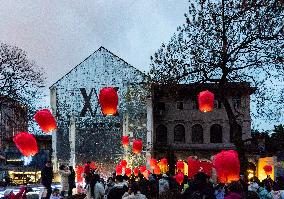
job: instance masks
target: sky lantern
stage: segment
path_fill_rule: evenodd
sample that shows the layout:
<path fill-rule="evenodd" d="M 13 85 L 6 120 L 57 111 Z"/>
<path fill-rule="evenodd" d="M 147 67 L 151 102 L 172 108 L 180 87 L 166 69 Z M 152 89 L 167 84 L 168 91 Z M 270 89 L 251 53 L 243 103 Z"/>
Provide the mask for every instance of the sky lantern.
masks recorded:
<path fill-rule="evenodd" d="M 142 150 L 142 140 L 141 139 L 137 139 L 133 141 L 133 153 L 137 154 L 141 152 Z"/>
<path fill-rule="evenodd" d="M 121 165 L 117 165 L 116 168 L 116 175 L 122 175 L 122 166 Z"/>
<path fill-rule="evenodd" d="M 160 175 L 161 174 L 161 170 L 159 166 L 157 165 L 156 165 L 153 170 L 155 171 L 153 173 L 157 175 Z"/>
<path fill-rule="evenodd" d="M 125 168 L 125 175 L 129 177 L 130 177 L 132 172 L 130 168 Z"/>
<path fill-rule="evenodd" d="M 184 174 L 180 172 L 179 173 L 175 175 L 176 182 L 180 185 L 183 183 L 184 178 Z"/>
<path fill-rule="evenodd" d="M 129 136 L 122 136 L 122 144 L 124 148 L 128 147 L 129 143 Z"/>
<path fill-rule="evenodd" d="M 120 165 L 124 168 L 126 168 L 127 164 L 127 161 L 125 160 L 121 160 Z"/>
<path fill-rule="evenodd" d="M 145 165 L 139 167 L 141 173 L 142 173 L 147 169 Z"/>
<path fill-rule="evenodd" d="M 229 150 L 227 151 L 223 151 L 214 156 L 213 163 L 214 167 L 215 167 L 218 179 L 221 183 L 229 183 L 233 181 L 237 181 L 239 180 L 240 168 L 240 163 L 237 152 L 233 150 Z"/>
<path fill-rule="evenodd" d="M 184 170 L 184 162 L 183 161 L 179 161 L 176 163 L 177 171 L 179 171 L 183 172 Z"/>
<path fill-rule="evenodd" d="M 27 132 L 20 132 L 14 136 L 13 140 L 16 146 L 24 156 L 32 156 L 38 153 L 38 149 L 37 142 L 34 136 L 34 135 L 31 134 Z"/>
<path fill-rule="evenodd" d="M 188 177 L 191 178 L 196 174 L 198 173 L 200 169 L 200 165 L 198 160 L 192 157 L 188 157 Z"/>
<path fill-rule="evenodd" d="M 99 102 L 101 106 L 101 108 L 103 115 L 116 115 L 118 114 L 117 110 L 118 102 L 118 96 L 117 91 L 115 88 L 111 87 L 105 87 L 100 90 L 99 97 Z"/>
<path fill-rule="evenodd" d="M 148 180 L 149 179 L 149 175 L 152 173 L 148 170 L 146 170 L 143 172 L 143 176 Z"/>
<path fill-rule="evenodd" d="M 273 169 L 271 165 L 265 165 L 263 168 L 264 172 L 265 170 L 266 175 L 271 175 L 272 173 L 272 169 Z"/>
<path fill-rule="evenodd" d="M 153 158 L 151 158 L 150 161 L 150 165 L 151 169 L 154 169 L 157 164 L 157 160 Z"/>
<path fill-rule="evenodd" d="M 95 169 L 97 168 L 94 161 L 93 160 L 90 164 L 90 168 L 94 170 Z"/>
<path fill-rule="evenodd" d="M 202 112 L 209 112 L 213 111 L 214 105 L 214 94 L 211 92 L 207 90 L 205 91 L 203 91 L 199 93 L 198 98 L 199 110 Z"/>
<path fill-rule="evenodd" d="M 38 111 L 37 111 L 35 115 L 34 116 L 35 121 L 37 122 L 43 132 L 48 133 L 55 130 L 57 127 L 56 122 L 52 114 L 49 109 L 43 109 Z"/>
<path fill-rule="evenodd" d="M 206 175 L 211 176 L 212 174 L 212 170 L 213 166 L 212 162 L 204 160 L 200 161 L 199 165 L 200 169 L 199 170 L 200 172 L 204 172 Z"/>
<path fill-rule="evenodd" d="M 162 158 L 160 161 L 161 166 L 164 167 L 168 165 L 167 159 L 166 158 Z"/>
<path fill-rule="evenodd" d="M 139 172 L 139 168 L 135 167 L 133 170 L 134 176 L 138 176 Z"/>
<path fill-rule="evenodd" d="M 76 172 L 77 182 L 79 183 L 83 183 L 83 179 L 82 175 L 84 172 L 84 166 L 80 165 L 79 164 L 76 168 Z"/>

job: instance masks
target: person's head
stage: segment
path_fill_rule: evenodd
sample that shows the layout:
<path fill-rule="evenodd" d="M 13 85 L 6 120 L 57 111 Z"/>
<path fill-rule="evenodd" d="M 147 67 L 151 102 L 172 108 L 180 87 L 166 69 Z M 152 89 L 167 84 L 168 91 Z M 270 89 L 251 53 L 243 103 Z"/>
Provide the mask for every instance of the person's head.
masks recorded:
<path fill-rule="evenodd" d="M 109 177 L 107 181 L 107 183 L 113 183 L 114 182 L 113 177 Z"/>
<path fill-rule="evenodd" d="M 51 167 L 52 165 L 52 163 L 49 159 L 47 162 L 46 160 L 45 166 L 47 167 Z"/>
<path fill-rule="evenodd" d="M 168 177 L 168 175 L 167 174 L 163 174 L 162 177 L 162 178 L 167 179 Z"/>
<path fill-rule="evenodd" d="M 90 165 L 92 163 L 89 161 L 87 161 L 86 164 Z"/>
<path fill-rule="evenodd" d="M 208 176 L 203 172 L 200 172 L 194 175 L 194 181 L 196 184 L 203 185 L 207 183 Z"/>
<path fill-rule="evenodd" d="M 123 182 L 123 176 L 121 175 L 116 175 L 116 182 Z"/>
<path fill-rule="evenodd" d="M 65 170 L 65 165 L 60 165 L 59 170 Z"/>
<path fill-rule="evenodd" d="M 100 182 L 100 178 L 99 174 L 94 174 L 93 179 L 95 183 L 98 182 Z"/>
<path fill-rule="evenodd" d="M 13 190 L 14 189 L 6 189 L 4 192 L 4 198 L 8 198 L 13 195 L 14 195 Z"/>
<path fill-rule="evenodd" d="M 228 190 L 231 192 L 238 193 L 242 193 L 243 191 L 242 185 L 238 182 L 236 181 L 234 181 L 230 183 L 228 187 Z"/>
<path fill-rule="evenodd" d="M 138 183 L 136 182 L 134 182 L 132 183 L 130 188 L 132 193 L 137 194 L 138 191 L 140 191 L 140 188 Z"/>
<path fill-rule="evenodd" d="M 55 189 L 57 188 L 53 189 L 53 195 L 59 195 L 60 191 L 59 193 L 59 189 Z"/>

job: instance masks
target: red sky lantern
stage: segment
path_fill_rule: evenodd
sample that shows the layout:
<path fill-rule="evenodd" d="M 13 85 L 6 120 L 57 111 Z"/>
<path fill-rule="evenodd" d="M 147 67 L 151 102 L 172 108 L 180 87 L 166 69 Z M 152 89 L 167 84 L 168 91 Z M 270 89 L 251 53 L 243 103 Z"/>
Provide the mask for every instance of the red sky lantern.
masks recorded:
<path fill-rule="evenodd" d="M 133 170 L 134 176 L 138 176 L 139 172 L 139 168 L 135 167 Z"/>
<path fill-rule="evenodd" d="M 161 171 L 159 166 L 157 164 L 154 168 L 154 174 L 159 175 L 161 174 Z"/>
<path fill-rule="evenodd" d="M 141 173 L 142 173 L 147 169 L 145 165 L 139 167 Z"/>
<path fill-rule="evenodd" d="M 132 172 L 130 168 L 125 168 L 125 175 L 129 177 L 130 177 Z"/>
<path fill-rule="evenodd" d="M 37 111 L 37 112 L 34 116 L 34 118 L 40 127 L 43 132 L 47 133 L 53 131 L 57 128 L 56 122 L 52 114 L 49 110 L 50 109 L 44 109 Z"/>
<path fill-rule="evenodd" d="M 199 161 L 191 157 L 189 157 L 188 160 L 188 177 L 191 178 L 196 174 L 199 172 L 200 168 L 200 166 Z"/>
<path fill-rule="evenodd" d="M 213 110 L 214 104 L 214 94 L 211 92 L 207 90 L 205 91 L 203 91 L 199 93 L 198 98 L 199 110 L 202 112 L 211 112 Z"/>
<path fill-rule="evenodd" d="M 141 152 L 142 150 L 142 140 L 140 139 L 136 139 L 135 141 L 134 139 L 133 146 L 133 153 L 137 154 Z"/>
<path fill-rule="evenodd" d="M 129 136 L 122 136 L 122 144 L 124 148 L 128 147 L 129 143 Z"/>
<path fill-rule="evenodd" d="M 97 168 L 95 164 L 96 163 L 92 161 L 90 164 L 90 168 L 94 170 L 95 169 Z"/>
<path fill-rule="evenodd" d="M 125 160 L 121 160 L 120 165 L 124 168 L 126 168 L 127 164 L 127 161 Z"/>
<path fill-rule="evenodd" d="M 143 172 L 143 176 L 148 180 L 149 179 L 149 175 L 152 173 L 148 170 L 146 170 Z"/>
<path fill-rule="evenodd" d="M 175 178 L 177 183 L 180 185 L 181 185 L 184 179 L 184 174 L 180 172 L 177 174 L 176 174 Z"/>
<path fill-rule="evenodd" d="M 203 172 L 209 176 L 213 175 L 212 174 L 212 172 L 213 164 L 211 162 L 207 161 L 203 160 L 205 161 L 200 161 L 199 165 L 200 164 L 199 168 L 200 166 L 200 170 L 199 171 Z"/>
<path fill-rule="evenodd" d="M 161 166 L 165 167 L 166 166 L 168 165 L 167 159 L 166 158 L 162 158 L 160 161 Z"/>
<path fill-rule="evenodd" d="M 218 179 L 221 183 L 229 183 L 233 181 L 238 181 L 239 179 L 240 167 L 240 163 L 237 152 L 233 150 L 229 150 L 227 151 L 223 151 L 214 156 L 213 164 L 216 170 L 217 175 Z"/>
<path fill-rule="evenodd" d="M 271 165 L 265 165 L 263 168 L 266 174 L 267 175 L 273 174 L 272 173 L 272 169 L 273 169 Z"/>
<path fill-rule="evenodd" d="M 154 169 L 157 164 L 157 160 L 153 158 L 151 158 L 150 161 L 150 165 L 151 169 Z"/>
<path fill-rule="evenodd" d="M 82 175 L 84 172 L 84 166 L 80 165 L 79 164 L 76 168 L 76 172 L 77 182 L 79 183 L 83 183 L 83 179 Z"/>
<path fill-rule="evenodd" d="M 177 169 L 177 171 L 179 171 L 183 172 L 184 170 L 184 162 L 182 161 L 178 161 L 176 165 Z"/>
<path fill-rule="evenodd" d="M 32 156 L 38 153 L 38 149 L 37 142 L 34 136 L 34 135 L 31 134 L 27 132 L 21 132 L 14 136 L 13 140 L 16 146 L 24 156 Z"/>
<path fill-rule="evenodd" d="M 122 175 L 122 166 L 121 165 L 117 165 L 116 168 L 116 175 Z"/>
<path fill-rule="evenodd" d="M 112 87 L 101 88 L 99 95 L 99 102 L 101 106 L 101 108 L 103 115 L 116 115 L 118 114 L 117 110 L 118 102 L 118 95 L 116 89 Z"/>

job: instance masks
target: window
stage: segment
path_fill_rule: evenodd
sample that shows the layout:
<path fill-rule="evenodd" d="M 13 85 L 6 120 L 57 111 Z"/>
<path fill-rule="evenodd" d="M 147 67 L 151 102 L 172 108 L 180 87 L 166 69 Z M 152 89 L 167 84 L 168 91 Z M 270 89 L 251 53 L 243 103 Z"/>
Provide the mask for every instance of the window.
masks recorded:
<path fill-rule="evenodd" d="M 159 125 L 156 129 L 156 142 L 159 143 L 167 143 L 167 130 L 166 126 L 162 125 Z"/>
<path fill-rule="evenodd" d="M 175 126 L 174 131 L 174 142 L 178 142 L 183 143 L 185 142 L 185 129 L 183 125 L 179 124 Z"/>
<path fill-rule="evenodd" d="M 192 128 L 192 143 L 198 144 L 202 144 L 203 142 L 203 129 L 201 125 L 199 124 L 195 124 Z"/>
<path fill-rule="evenodd" d="M 183 110 L 183 101 L 177 101 L 177 109 L 182 110 Z"/>
<path fill-rule="evenodd" d="M 236 130 L 234 133 L 230 131 L 230 142 L 233 143 L 234 143 L 235 139 L 238 138 L 242 138 L 242 129 L 240 125 L 237 125 Z"/>
<path fill-rule="evenodd" d="M 198 101 L 195 99 L 193 100 L 192 101 L 192 109 L 199 109 Z"/>
<path fill-rule="evenodd" d="M 235 108 L 241 108 L 241 97 L 239 96 L 234 96 L 232 100 L 233 106 Z"/>
<path fill-rule="evenodd" d="M 157 102 L 156 106 L 156 110 L 165 110 L 165 103 L 163 102 Z"/>
<path fill-rule="evenodd" d="M 222 143 L 222 128 L 221 126 L 217 124 L 213 124 L 210 129 L 210 142 L 213 143 Z"/>

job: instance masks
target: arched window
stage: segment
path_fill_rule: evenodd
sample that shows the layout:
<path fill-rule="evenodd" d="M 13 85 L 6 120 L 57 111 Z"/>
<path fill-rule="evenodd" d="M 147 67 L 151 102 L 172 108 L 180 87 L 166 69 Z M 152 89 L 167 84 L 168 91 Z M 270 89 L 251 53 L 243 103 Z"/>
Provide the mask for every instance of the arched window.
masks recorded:
<path fill-rule="evenodd" d="M 167 130 L 166 126 L 162 125 L 159 125 L 156 129 L 156 142 L 159 143 L 167 143 Z"/>
<path fill-rule="evenodd" d="M 222 143 L 222 127 L 218 124 L 213 124 L 210 129 L 210 142 L 213 143 Z"/>
<path fill-rule="evenodd" d="M 174 142 L 178 142 L 183 143 L 185 142 L 185 129 L 183 125 L 179 124 L 175 126 L 174 131 Z"/>
<path fill-rule="evenodd" d="M 192 143 L 199 143 L 199 144 L 203 143 L 203 129 L 201 125 L 199 124 L 194 124 L 196 125 L 192 126 Z"/>
<path fill-rule="evenodd" d="M 238 138 L 242 138 L 242 129 L 240 125 L 238 124 L 236 128 L 235 134 L 232 134 L 234 133 L 230 131 L 230 142 L 233 143 L 234 143 L 235 139 Z"/>

